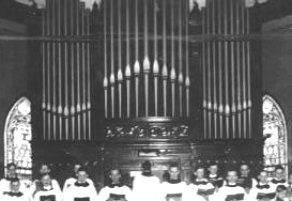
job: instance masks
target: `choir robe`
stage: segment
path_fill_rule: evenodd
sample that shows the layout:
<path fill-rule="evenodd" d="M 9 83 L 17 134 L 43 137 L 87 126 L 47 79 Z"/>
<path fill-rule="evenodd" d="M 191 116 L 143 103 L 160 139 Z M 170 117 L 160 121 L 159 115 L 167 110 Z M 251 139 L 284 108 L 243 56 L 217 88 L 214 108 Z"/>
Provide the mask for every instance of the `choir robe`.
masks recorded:
<path fill-rule="evenodd" d="M 120 200 L 119 197 L 123 198 L 128 201 L 134 201 L 133 198 L 132 192 L 130 188 L 128 186 L 120 184 L 115 184 L 117 185 L 112 184 L 104 187 L 100 190 L 98 197 L 98 201 L 106 201 L 110 198 L 114 200 Z"/>
<path fill-rule="evenodd" d="M 50 188 L 46 188 L 39 191 L 35 193 L 34 198 L 33 200 L 36 201 L 62 201 L 62 193 L 59 189 L 55 189 L 52 187 L 48 187 Z"/>
<path fill-rule="evenodd" d="M 0 201 L 32 201 L 32 198 L 28 195 L 21 192 L 16 193 L 12 192 L 6 192 L 1 196 Z"/>
<path fill-rule="evenodd" d="M 35 180 L 31 186 L 30 188 L 30 192 L 33 197 L 37 191 L 38 193 L 38 191 L 42 189 L 40 189 L 41 187 L 41 181 L 39 180 Z M 57 180 L 53 179 L 51 181 L 52 188 L 57 190 L 58 191 L 62 192 L 59 184 Z"/>
<path fill-rule="evenodd" d="M 257 199 L 258 194 L 268 194 L 275 193 L 276 191 L 277 185 L 276 185 L 272 183 L 264 184 L 260 182 L 259 181 L 258 185 L 257 185 L 253 188 L 251 190 L 249 194 L 249 199 L 252 201 L 256 201 Z"/>
<path fill-rule="evenodd" d="M 10 184 L 11 180 L 7 178 L 4 178 L 0 180 L 0 195 L 3 195 L 4 192 L 8 192 L 12 191 L 10 189 Z M 30 188 L 32 184 L 31 185 L 31 181 L 27 180 L 20 180 L 20 191 L 25 194 L 30 195 Z"/>
<path fill-rule="evenodd" d="M 255 187 L 257 184 L 258 183 L 256 179 L 251 177 L 239 177 L 238 180 L 238 185 L 242 186 L 244 188 L 250 188 L 250 189 Z"/>
<path fill-rule="evenodd" d="M 96 201 L 98 197 L 97 196 L 96 190 L 94 186 L 90 185 L 88 182 L 82 183 L 75 182 L 74 185 L 70 186 L 63 194 L 63 201 Z"/>
<path fill-rule="evenodd" d="M 224 179 L 218 175 L 216 174 L 217 175 L 213 175 L 209 174 L 208 177 L 209 182 L 210 182 L 217 188 L 223 187 L 222 186 L 224 182 Z"/>
<path fill-rule="evenodd" d="M 73 177 L 67 179 L 66 180 L 63 186 L 63 192 L 65 192 L 70 186 L 74 185 L 74 184 L 77 180 L 77 178 Z M 94 186 L 94 184 L 92 180 L 88 178 L 86 181 L 91 185 Z"/>
<path fill-rule="evenodd" d="M 278 186 L 279 185 L 283 185 L 287 187 L 289 186 L 288 181 L 287 183 L 285 179 L 281 179 L 273 178 L 270 182 L 275 185 Z"/>
<path fill-rule="evenodd" d="M 205 192 L 208 191 L 213 193 L 209 195 L 208 196 L 208 197 L 210 201 L 215 199 L 215 186 L 210 182 L 208 180 L 204 178 L 205 179 L 197 179 L 192 183 L 189 186 L 190 191 L 189 191 L 192 195 L 188 196 L 194 198 L 194 200 L 198 201 L 200 200 L 205 201 L 204 195 L 203 197 L 200 192 L 205 191 Z"/>
<path fill-rule="evenodd" d="M 175 181 L 163 182 L 160 187 L 161 191 L 161 199 L 164 201 L 189 201 L 190 199 L 190 195 L 188 191 L 187 184 L 178 180 L 179 181 Z"/>
<path fill-rule="evenodd" d="M 236 184 L 228 184 L 226 185 L 225 185 L 220 188 L 219 189 L 216 195 L 214 196 L 214 200 L 219 201 L 226 201 L 226 198 L 229 196 L 240 194 L 241 196 L 243 193 L 244 198 L 242 199 L 245 201 L 250 201 L 247 197 L 246 193 L 243 187 L 240 186 Z"/>
<path fill-rule="evenodd" d="M 160 185 L 160 181 L 159 178 L 153 175 L 145 175 L 141 174 L 134 177 L 133 184 L 133 197 L 135 201 L 160 201 L 161 199 Z"/>

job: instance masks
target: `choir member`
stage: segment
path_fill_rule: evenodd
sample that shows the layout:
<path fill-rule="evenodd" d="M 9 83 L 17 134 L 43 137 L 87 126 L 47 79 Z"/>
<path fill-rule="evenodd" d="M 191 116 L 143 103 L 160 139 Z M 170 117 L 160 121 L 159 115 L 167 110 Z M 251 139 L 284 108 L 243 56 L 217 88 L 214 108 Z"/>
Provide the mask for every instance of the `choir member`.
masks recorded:
<path fill-rule="evenodd" d="M 110 180 L 109 184 L 102 188 L 98 196 L 98 201 L 106 201 L 110 200 L 125 201 L 133 201 L 131 189 L 123 183 L 122 178 L 121 171 L 117 169 L 113 169 L 110 171 L 109 180 Z"/>
<path fill-rule="evenodd" d="M 195 200 L 214 200 L 215 186 L 205 178 L 205 171 L 203 167 L 198 167 L 194 173 L 192 180 L 192 182 L 189 186 L 192 190 L 190 191 L 194 193 Z"/>
<path fill-rule="evenodd" d="M 4 192 L 9 192 L 10 190 L 10 184 L 11 180 L 17 178 L 17 174 L 16 172 L 17 166 L 13 163 L 9 163 L 7 166 L 7 173 L 6 177 L 0 180 L 0 195 L 3 195 Z"/>
<path fill-rule="evenodd" d="M 271 181 L 273 184 L 278 185 L 283 185 L 288 186 L 288 184 L 285 178 L 285 172 L 283 167 L 281 166 L 277 166 L 275 169 L 275 176 Z"/>
<path fill-rule="evenodd" d="M 208 174 L 207 178 L 217 189 L 221 187 L 223 184 L 223 177 L 221 177 L 218 173 L 218 164 L 214 163 L 213 163 L 209 166 L 208 170 L 209 172 L 209 176 Z"/>
<path fill-rule="evenodd" d="M 269 181 L 268 173 L 267 172 L 263 170 L 264 171 L 261 171 L 258 177 L 259 181 L 257 185 L 253 188 L 251 190 L 249 196 L 250 200 L 265 200 L 274 199 L 275 195 L 276 187 L 276 185 L 270 182 Z"/>
<path fill-rule="evenodd" d="M 164 178 L 165 180 L 161 185 L 162 200 L 166 200 L 167 201 L 171 200 L 180 201 L 188 201 L 188 193 L 187 184 L 183 181 L 181 181 L 180 170 L 177 164 L 172 164 L 171 166 L 170 164 L 169 170 L 164 174 Z"/>
<path fill-rule="evenodd" d="M 276 189 L 276 196 L 274 200 L 272 201 L 289 201 L 290 199 L 289 200 L 288 190 L 286 186 L 284 185 L 278 185 Z"/>
<path fill-rule="evenodd" d="M 63 192 L 65 192 L 70 186 L 74 185 L 74 184 L 77 180 L 77 172 L 80 167 L 81 169 L 81 164 L 79 163 L 75 163 L 74 166 L 74 175 L 71 177 L 67 179 L 66 180 L 63 186 Z M 88 177 L 87 181 L 90 185 L 94 186 L 94 185 L 93 181 L 89 178 Z"/>
<path fill-rule="evenodd" d="M 150 201 L 148 200 L 154 201 L 158 201 L 161 199 L 160 184 L 160 179 L 152 174 L 151 164 L 149 161 L 145 161 L 142 165 L 142 174 L 140 175 L 135 176 L 133 182 L 133 192 L 134 200 L 141 201 Z"/>
<path fill-rule="evenodd" d="M 256 179 L 250 176 L 250 170 L 248 165 L 246 164 L 242 164 L 240 167 L 240 176 L 237 183 L 245 189 L 247 193 L 249 192 L 251 188 L 255 187 L 257 184 L 257 183 Z"/>
<path fill-rule="evenodd" d="M 21 186 L 20 182 L 18 178 L 11 178 L 9 182 L 10 182 L 10 190 L 6 192 L 0 197 L 0 201 L 31 201 L 32 199 L 29 195 L 24 193 L 20 191 L 20 186 Z"/>
<path fill-rule="evenodd" d="M 78 169 L 77 174 L 77 181 L 71 186 L 63 193 L 63 201 L 96 201 L 97 199 L 97 195 L 95 187 L 91 185 L 87 182 L 88 176 L 87 171 L 83 168 L 82 167 Z"/>
<path fill-rule="evenodd" d="M 50 174 L 51 176 L 51 169 L 48 164 L 44 163 L 43 163 L 40 165 L 38 177 L 36 180 L 35 179 L 31 187 L 30 191 L 32 195 L 36 195 L 34 194 L 42 188 L 42 183 L 40 179 L 41 176 L 45 174 Z M 55 189 L 58 189 L 58 191 L 62 191 L 61 190 L 60 186 L 57 180 L 53 178 L 51 178 L 52 187 Z"/>
<path fill-rule="evenodd" d="M 62 201 L 62 193 L 59 188 L 54 188 L 54 187 L 52 183 L 52 179 L 49 173 L 46 173 L 41 176 L 41 181 L 40 190 L 35 193 L 34 197 L 34 201 Z"/>
<path fill-rule="evenodd" d="M 238 175 L 236 170 L 235 169 L 231 169 L 227 171 L 226 181 L 226 185 L 225 185 L 220 188 L 219 189 L 215 200 L 218 201 L 235 201 L 244 200 L 249 201 L 246 197 L 246 193 L 243 187 L 239 186 L 237 183 Z"/>

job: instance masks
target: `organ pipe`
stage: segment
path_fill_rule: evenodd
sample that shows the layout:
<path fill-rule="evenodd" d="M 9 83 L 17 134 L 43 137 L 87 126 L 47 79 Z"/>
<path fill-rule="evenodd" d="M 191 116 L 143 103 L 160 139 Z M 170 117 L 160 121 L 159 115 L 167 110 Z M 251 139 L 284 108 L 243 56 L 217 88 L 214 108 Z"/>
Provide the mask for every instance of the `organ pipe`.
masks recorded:
<path fill-rule="evenodd" d="M 47 44 L 46 42 L 42 42 L 42 55 L 43 53 L 42 62 L 42 74 L 43 78 L 42 87 L 42 106 L 43 124 L 43 139 L 46 139 L 47 133 L 47 129 L 46 131 L 47 126 L 46 109 L 46 73 L 47 69 L 46 62 L 46 48 Z M 42 19 L 42 36 L 45 37 L 46 31 L 46 11 L 44 8 L 42 11 L 43 18 Z"/>
<path fill-rule="evenodd" d="M 77 42 L 76 45 L 76 71 L 77 87 L 76 85 L 77 91 L 76 111 L 77 117 L 77 139 L 80 140 L 81 138 L 81 94 L 80 96 L 81 87 L 80 82 L 81 84 L 80 77 L 80 64 L 81 60 L 80 55 L 80 51 L 81 47 L 79 42 Z M 76 32 L 76 36 L 78 36 L 80 35 L 79 31 L 80 27 L 79 8 L 79 2 L 78 2 L 75 8 L 76 16 L 76 28 L 75 26 Z"/>
<path fill-rule="evenodd" d="M 51 100 L 51 78 L 52 80 L 51 73 L 51 60 L 52 62 L 51 55 L 51 46 L 50 42 L 48 42 L 47 47 L 47 52 L 46 50 L 47 56 L 47 94 L 47 112 L 48 110 L 47 117 L 48 135 L 46 139 L 49 140 L 51 139 Z M 51 26 L 50 28 L 51 22 L 51 12 L 52 6 L 51 8 L 51 3 L 50 0 L 47 4 L 47 8 L 48 8 L 46 13 L 47 13 L 46 19 L 47 27 L 46 31 L 46 35 L 49 36 L 51 35 Z"/>
<path fill-rule="evenodd" d="M 69 49 L 68 48 L 69 46 L 67 41 L 65 41 L 64 46 L 64 65 L 65 83 L 65 104 L 64 108 L 65 124 L 65 138 L 66 140 L 69 139 L 69 86 L 68 88 L 69 80 L 69 72 L 68 67 L 69 69 L 68 63 L 69 57 L 68 59 L 69 54 L 68 56 Z M 64 35 L 65 37 L 68 36 L 68 14 L 69 14 L 68 10 L 69 0 L 64 0 L 64 22 L 63 20 L 64 28 Z"/>
<path fill-rule="evenodd" d="M 57 110 L 59 123 L 58 128 L 59 126 L 59 140 L 61 140 L 63 135 L 63 121 L 62 117 L 63 113 L 63 102 L 62 98 L 63 90 L 63 86 L 62 79 L 63 81 L 62 64 L 62 59 L 61 61 L 62 55 L 62 45 L 60 40 L 58 43 L 58 83 L 58 106 Z M 57 34 L 60 38 L 62 36 L 62 32 L 61 27 L 62 27 L 61 14 L 62 10 L 61 12 L 62 6 L 57 4 L 57 25 L 58 23 L 57 30 Z"/>
<path fill-rule="evenodd" d="M 157 116 L 158 116 L 158 82 L 159 68 L 158 59 L 158 55 L 157 32 L 157 0 L 154 0 L 153 8 L 154 14 L 154 59 L 153 66 L 154 84 L 154 115 Z"/>
<path fill-rule="evenodd" d="M 145 116 L 147 117 L 149 114 L 149 78 L 150 66 L 150 62 L 148 52 L 148 0 L 144 0 L 144 55 L 143 65 L 144 77 L 144 84 L 145 100 Z"/>
<path fill-rule="evenodd" d="M 171 87 L 171 108 L 172 108 L 171 112 L 171 116 L 174 117 L 175 115 L 175 82 L 176 78 L 175 61 L 175 30 L 174 32 L 175 27 L 173 26 L 175 26 L 174 22 L 175 22 L 174 18 L 175 6 L 174 8 L 175 0 L 172 0 L 172 4 L 173 4 L 171 11 L 171 69 L 170 73 Z"/>
<path fill-rule="evenodd" d="M 111 58 L 111 72 L 110 76 L 111 90 L 111 112 L 112 110 L 111 117 L 114 118 L 115 118 L 115 74 L 114 69 L 115 61 L 114 63 L 115 57 L 114 52 L 114 10 L 113 3 L 114 5 L 114 0 L 111 0 L 110 6 L 111 4 L 110 17 L 110 29 L 111 33 L 110 36 Z"/>
<path fill-rule="evenodd" d="M 166 1 L 168 0 L 163 0 L 163 65 L 162 70 L 163 94 L 163 116 L 167 116 L 167 81 L 168 75 L 167 58 L 167 48 L 166 31 Z"/>
<path fill-rule="evenodd" d="M 189 117 L 190 115 L 190 85 L 189 68 L 189 18 L 188 14 L 185 17 L 185 64 L 186 68 L 185 73 L 186 76 L 185 77 L 186 95 L 186 117 Z M 189 2 L 186 0 L 185 1 L 185 11 L 187 14 L 189 11 Z"/>
<path fill-rule="evenodd" d="M 139 52 L 139 25 L 138 4 L 139 0 L 136 0 L 135 3 L 135 62 L 134 66 L 135 84 L 135 116 L 138 117 L 139 115 L 139 79 L 140 71 Z M 129 31 L 130 33 L 129 26 L 129 5 L 128 0 L 127 1 L 127 60 L 128 66 L 130 63 L 130 50 L 129 46 L 130 42 Z"/>
<path fill-rule="evenodd" d="M 208 121 L 207 120 L 207 75 L 206 68 L 207 70 L 206 57 L 206 44 L 205 40 L 203 40 L 202 47 L 202 77 L 203 95 L 203 115 L 204 133 L 204 138 L 207 138 Z M 206 36 L 206 18 L 207 12 L 206 14 L 206 9 L 205 7 L 203 11 L 202 30 L 202 35 L 205 36 Z"/>
<path fill-rule="evenodd" d="M 118 12 L 118 71 L 117 76 L 118 86 L 118 90 L 119 96 L 118 94 L 119 102 L 119 118 L 123 117 L 122 116 L 122 83 L 123 79 L 122 66 L 122 49 L 121 44 L 122 46 L 121 36 L 122 32 L 121 31 L 121 9 L 119 9 Z M 118 0 L 118 7 L 121 8 L 121 1 L 123 0 Z"/>
<path fill-rule="evenodd" d="M 103 19 L 104 39 L 104 78 L 103 80 L 104 94 L 105 114 L 105 118 L 108 118 L 108 82 L 107 67 L 108 69 L 107 62 L 107 50 L 108 52 L 107 45 L 107 5 L 105 1 L 103 3 Z"/>
<path fill-rule="evenodd" d="M 52 82 L 52 99 L 53 97 L 52 104 L 52 108 L 53 124 L 53 128 L 52 132 L 53 140 L 56 140 L 56 135 L 57 131 L 56 126 L 57 121 L 56 112 L 57 96 L 56 81 L 53 80 L 57 77 L 56 70 L 56 43 L 54 40 L 52 43 Z M 56 34 L 56 1 L 54 0 L 52 0 L 52 27 L 51 25 L 52 32 L 52 36 L 55 36 Z"/>
<path fill-rule="evenodd" d="M 212 66 L 213 74 L 213 110 L 214 134 L 214 138 L 217 139 L 217 132 L 218 134 L 217 127 L 217 111 L 218 107 L 217 98 L 217 64 L 216 45 L 216 40 L 212 41 L 212 62 L 213 68 Z M 216 18 L 216 1 L 212 2 L 212 33 L 214 37 L 216 34 L 216 22 L 215 24 Z"/>
<path fill-rule="evenodd" d="M 222 139 L 223 137 L 223 111 L 224 113 L 223 106 L 223 72 L 222 57 L 223 53 L 222 52 L 222 42 L 220 39 L 218 42 L 218 72 L 219 82 L 218 86 L 219 100 L 219 105 L 218 109 L 219 117 L 219 138 Z M 222 34 L 222 4 L 221 2 L 217 4 L 218 6 L 218 36 L 221 36 Z"/>
<path fill-rule="evenodd" d="M 225 119 L 226 125 L 225 129 L 226 133 L 226 138 L 229 139 L 230 137 L 229 122 L 230 116 L 229 118 L 230 113 L 229 96 L 229 83 L 230 85 L 229 78 L 229 64 L 228 66 L 229 60 L 229 55 L 228 53 L 229 45 L 227 40 L 225 40 L 224 43 L 224 52 L 225 56 L 224 58 L 225 74 L 224 78 L 225 82 Z M 225 0 L 224 3 L 224 33 L 226 37 L 228 34 L 228 14 L 227 16 L 228 10 L 228 0 Z"/>

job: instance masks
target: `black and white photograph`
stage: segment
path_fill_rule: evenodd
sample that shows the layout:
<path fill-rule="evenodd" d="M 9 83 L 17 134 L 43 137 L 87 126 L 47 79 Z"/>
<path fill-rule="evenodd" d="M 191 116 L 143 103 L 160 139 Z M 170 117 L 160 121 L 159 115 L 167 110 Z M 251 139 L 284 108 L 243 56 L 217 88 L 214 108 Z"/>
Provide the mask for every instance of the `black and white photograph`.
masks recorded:
<path fill-rule="evenodd" d="M 292 0 L 0 0 L 0 201 L 292 201 L 292 135 L 292 95 Z"/>

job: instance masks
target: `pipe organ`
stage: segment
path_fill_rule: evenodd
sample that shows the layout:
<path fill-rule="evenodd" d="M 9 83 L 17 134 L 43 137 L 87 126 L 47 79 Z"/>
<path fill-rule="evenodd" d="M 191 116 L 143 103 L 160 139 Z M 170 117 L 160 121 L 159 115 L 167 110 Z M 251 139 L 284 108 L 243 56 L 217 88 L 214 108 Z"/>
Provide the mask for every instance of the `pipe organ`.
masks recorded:
<path fill-rule="evenodd" d="M 90 37 L 90 10 L 85 8 L 85 4 L 77 0 L 46 0 L 46 9 L 43 10 L 42 25 L 42 34 L 45 39 L 42 45 L 42 49 L 43 61 L 42 65 L 43 71 L 42 95 L 43 139 L 46 140 L 91 140 L 91 134 L 91 65 L 90 63 L 91 59 L 90 44 L 88 40 L 81 40 L 80 37 Z"/>
<path fill-rule="evenodd" d="M 58 154 L 64 156 L 93 161 L 94 168 L 103 174 L 105 169 L 113 165 L 126 170 L 138 170 L 143 160 L 153 161 L 153 171 L 159 174 L 166 169 L 170 161 L 179 163 L 185 173 L 197 164 L 204 165 L 214 161 L 224 166 L 254 159 L 253 165 L 260 163 L 262 155 L 260 136 L 260 116 L 255 108 L 259 108 L 260 94 L 260 73 L 259 60 L 254 54 L 257 43 L 249 37 L 254 25 L 249 23 L 253 15 L 250 11 L 256 8 L 247 8 L 244 0 L 207 0 L 205 5 L 201 10 L 194 0 L 102 0 L 89 11 L 80 0 L 47 0 L 42 19 L 42 32 L 43 36 L 42 47 L 42 136 L 35 146 L 41 151 L 34 158 L 57 160 L 53 157 Z M 44 147 L 52 152 L 43 152 Z M 55 144 L 47 141 L 61 141 Z"/>

